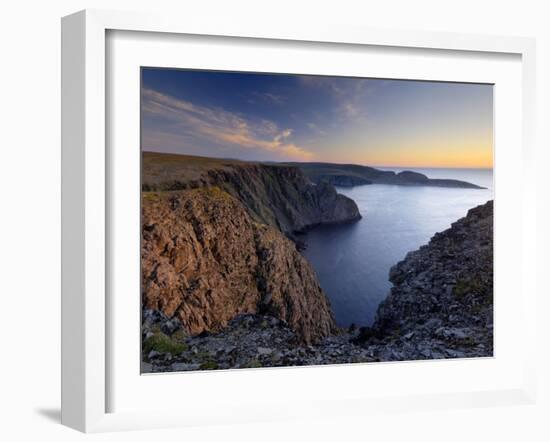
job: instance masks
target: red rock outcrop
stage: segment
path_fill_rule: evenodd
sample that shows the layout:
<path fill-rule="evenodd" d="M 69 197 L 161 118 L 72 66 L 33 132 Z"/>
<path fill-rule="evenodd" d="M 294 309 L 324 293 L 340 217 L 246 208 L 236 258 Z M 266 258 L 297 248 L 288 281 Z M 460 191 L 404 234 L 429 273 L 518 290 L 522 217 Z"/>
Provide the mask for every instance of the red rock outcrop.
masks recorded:
<path fill-rule="evenodd" d="M 197 189 L 156 192 L 143 192 L 142 197 L 142 295 L 144 308 L 160 310 L 181 320 L 184 328 L 190 334 L 221 330 L 232 318 L 241 313 L 267 312 L 287 322 L 304 342 L 315 342 L 336 330 L 329 303 L 311 267 L 296 249 L 294 244 L 275 228 L 255 221 L 240 201 L 216 186 Z"/>

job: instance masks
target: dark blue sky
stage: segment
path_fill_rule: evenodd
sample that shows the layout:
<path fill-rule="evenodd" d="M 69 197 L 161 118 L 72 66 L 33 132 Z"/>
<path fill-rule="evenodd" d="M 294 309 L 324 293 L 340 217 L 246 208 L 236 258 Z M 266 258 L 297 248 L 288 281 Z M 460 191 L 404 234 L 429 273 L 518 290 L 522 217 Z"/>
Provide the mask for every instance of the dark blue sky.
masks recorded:
<path fill-rule="evenodd" d="M 144 150 L 257 160 L 335 161 L 377 165 L 463 167 L 492 167 L 492 86 L 486 85 L 293 75 L 260 74 L 144 68 L 142 72 L 142 142 Z"/>

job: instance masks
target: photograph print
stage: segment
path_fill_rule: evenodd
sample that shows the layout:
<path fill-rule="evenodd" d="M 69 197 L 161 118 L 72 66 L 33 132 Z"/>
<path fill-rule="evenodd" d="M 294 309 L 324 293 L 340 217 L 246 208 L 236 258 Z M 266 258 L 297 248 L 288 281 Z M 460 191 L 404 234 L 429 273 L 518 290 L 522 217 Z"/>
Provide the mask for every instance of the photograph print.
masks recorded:
<path fill-rule="evenodd" d="M 488 357 L 493 357 L 493 85 L 487 84 L 328 76 L 151 68 L 141 68 L 141 373 L 152 373 Z"/>

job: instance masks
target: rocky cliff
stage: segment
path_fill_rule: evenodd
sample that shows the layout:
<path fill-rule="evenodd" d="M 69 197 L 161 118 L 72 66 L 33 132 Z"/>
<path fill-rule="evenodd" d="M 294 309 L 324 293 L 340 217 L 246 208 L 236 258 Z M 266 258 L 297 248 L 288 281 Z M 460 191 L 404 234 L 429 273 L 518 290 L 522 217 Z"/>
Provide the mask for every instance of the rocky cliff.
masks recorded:
<path fill-rule="evenodd" d="M 314 342 L 336 330 L 329 303 L 318 283 L 314 271 L 296 249 L 295 245 L 274 227 L 258 222 L 239 200 L 223 189 L 212 185 L 216 181 L 229 182 L 237 176 L 237 172 L 230 172 L 228 176 L 218 171 L 211 176 L 210 185 L 195 189 L 142 193 L 142 292 L 144 309 L 158 310 L 168 317 L 175 317 L 186 333 L 194 335 L 204 332 L 220 331 L 237 315 L 247 313 L 263 313 L 280 319 L 295 332 L 299 341 L 307 343 Z M 254 178 L 257 171 L 254 167 L 248 172 L 240 172 L 239 178 L 244 181 Z M 252 189 L 255 182 L 248 182 L 248 189 Z M 293 172 L 276 170 L 275 174 Z"/>
<path fill-rule="evenodd" d="M 318 185 L 311 184 L 300 169 L 296 167 L 179 155 L 174 155 L 143 152 L 143 190 L 177 190 L 216 186 L 234 197 L 241 202 L 254 220 L 277 228 L 285 233 L 294 233 L 303 231 L 316 225 L 354 221 L 361 217 L 357 206 L 353 200 L 337 193 L 333 185 L 325 182 Z"/>
<path fill-rule="evenodd" d="M 387 299 L 380 304 L 373 328 L 363 330 L 362 339 L 376 354 L 381 360 L 394 360 L 428 358 L 491 356 L 493 351 L 493 201 L 469 210 L 467 216 L 452 224 L 451 228 L 435 235 L 428 244 L 409 254 L 390 270 L 390 280 L 394 285 Z"/>
<path fill-rule="evenodd" d="M 322 336 L 311 345 L 302 345 L 295 331 L 285 322 L 274 317 L 273 313 L 260 308 L 257 313 L 237 315 L 220 331 L 208 335 L 188 336 L 174 331 L 180 324 L 165 316 L 159 317 L 158 312 L 147 311 L 145 324 L 146 350 L 143 371 L 154 372 L 277 366 L 334 364 L 345 363 L 493 356 L 493 227 L 493 204 L 489 202 L 469 211 L 467 216 L 454 223 L 451 228 L 434 236 L 430 243 L 411 253 L 392 268 L 390 277 L 394 285 L 387 299 L 380 305 L 374 326 L 370 328 L 353 328 Z M 156 323 L 171 339 L 161 342 L 152 331 Z"/>

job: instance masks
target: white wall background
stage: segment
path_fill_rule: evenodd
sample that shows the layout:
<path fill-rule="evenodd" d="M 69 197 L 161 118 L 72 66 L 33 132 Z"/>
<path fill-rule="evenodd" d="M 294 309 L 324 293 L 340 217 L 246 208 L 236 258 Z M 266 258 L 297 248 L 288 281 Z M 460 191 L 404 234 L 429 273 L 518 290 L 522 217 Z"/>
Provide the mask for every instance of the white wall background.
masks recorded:
<path fill-rule="evenodd" d="M 6 441 L 29 440 L 83 440 L 86 436 L 59 426 L 60 305 L 60 17 L 83 8 L 106 8 L 128 10 L 167 10 L 175 14 L 212 14 L 225 17 L 244 16 L 252 20 L 341 23 L 378 27 L 535 36 L 538 44 L 538 123 L 540 215 L 539 222 L 539 260 L 540 276 L 547 258 L 548 234 L 541 229 L 549 224 L 547 171 L 550 159 L 547 127 L 550 123 L 550 34 L 548 2 L 528 0 L 510 2 L 470 0 L 451 2 L 423 0 L 379 1 L 317 1 L 279 0 L 270 2 L 238 0 L 167 1 L 119 0 L 61 0 L 53 1 L 13 0 L 3 4 L 0 10 L 1 55 L 0 88 L 0 307 L 0 438 Z M 549 328 L 545 312 L 549 312 L 548 291 L 541 288 L 539 349 L 540 399 L 536 406 L 511 407 L 371 416 L 361 421 L 353 419 L 191 429 L 94 435 L 94 440 L 138 441 L 165 438 L 172 440 L 303 440 L 469 440 L 528 441 L 549 440 L 550 390 Z"/>

